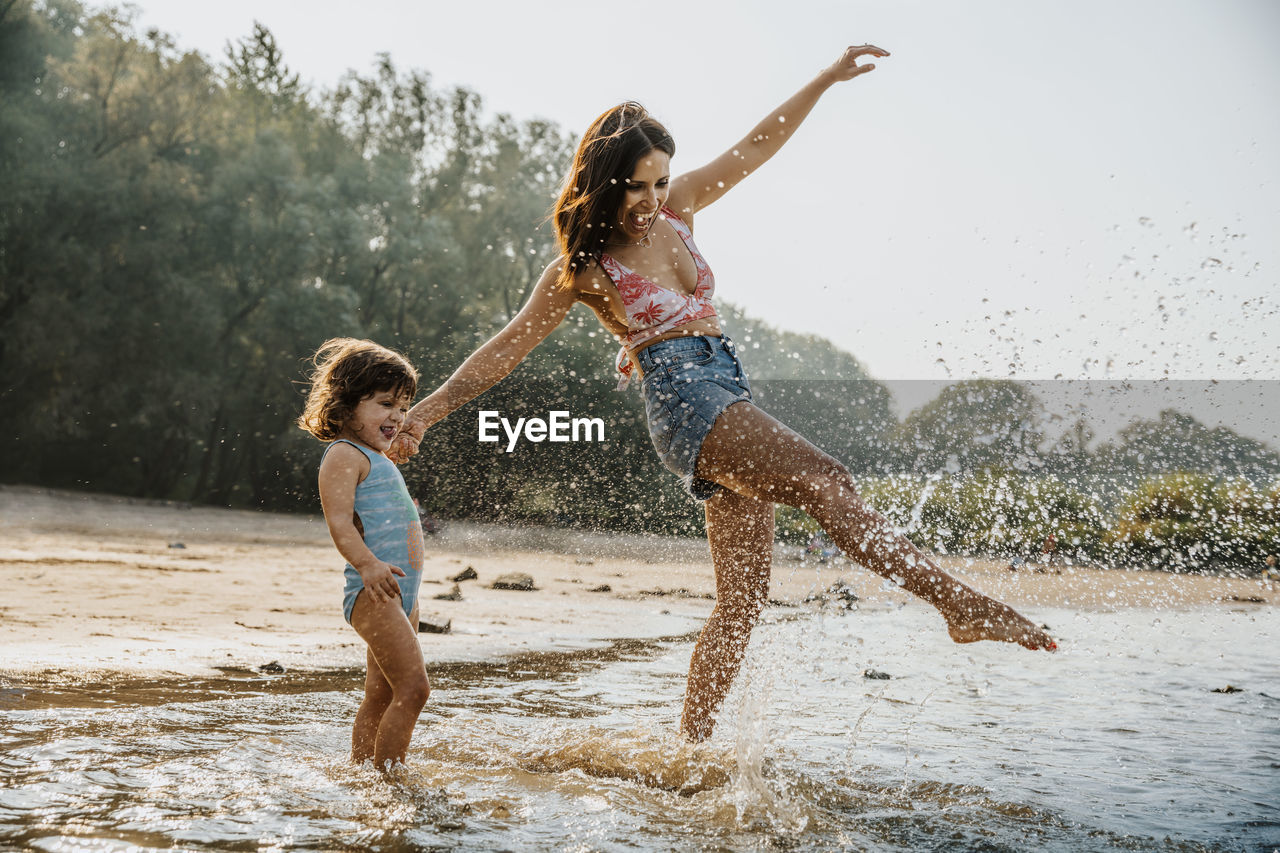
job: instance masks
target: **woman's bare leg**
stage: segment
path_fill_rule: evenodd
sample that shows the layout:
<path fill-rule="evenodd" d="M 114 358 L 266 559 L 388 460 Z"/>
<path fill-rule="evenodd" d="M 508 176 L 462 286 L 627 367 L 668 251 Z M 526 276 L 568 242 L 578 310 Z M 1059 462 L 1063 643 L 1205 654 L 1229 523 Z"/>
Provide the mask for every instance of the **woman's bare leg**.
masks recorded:
<path fill-rule="evenodd" d="M 716 578 L 716 604 L 699 636 L 691 661 L 681 726 L 681 733 L 693 741 L 705 740 L 712 733 L 715 717 L 740 667 L 754 625 L 768 598 L 774 530 L 774 508 L 772 503 L 764 502 L 724 489 L 705 503 L 706 526 Z"/>
<path fill-rule="evenodd" d="M 1053 649 L 1057 646 L 1047 634 L 1011 608 L 984 595 L 946 574 L 905 538 L 895 533 L 885 519 L 861 501 L 851 474 L 842 464 L 751 403 L 736 403 L 720 416 L 701 447 L 696 474 L 756 499 L 797 506 L 812 515 L 844 553 L 879 575 L 897 580 L 907 590 L 936 606 L 946 621 L 951 638 L 957 642 L 996 640 L 1016 643 L 1030 649 Z"/>
<path fill-rule="evenodd" d="M 391 690 L 391 698 L 377 724 L 372 756 L 376 767 L 385 770 L 389 765 L 404 762 L 415 724 L 429 696 L 430 689 L 416 632 L 402 609 L 399 598 L 377 602 L 361 591 L 356 600 L 352 615 L 352 625 L 368 645 L 371 658 Z M 355 747 L 357 733 L 353 731 L 353 758 L 357 757 Z"/>

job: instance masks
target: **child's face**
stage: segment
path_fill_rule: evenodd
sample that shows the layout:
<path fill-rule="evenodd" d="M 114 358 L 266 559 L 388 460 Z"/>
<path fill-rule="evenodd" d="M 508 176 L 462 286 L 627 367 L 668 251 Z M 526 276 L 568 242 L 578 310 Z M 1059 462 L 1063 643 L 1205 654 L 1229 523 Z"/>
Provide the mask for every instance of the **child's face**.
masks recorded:
<path fill-rule="evenodd" d="M 389 449 L 403 421 L 409 407 L 409 399 L 390 391 L 381 391 L 362 399 L 344 426 L 342 437 L 357 441 L 379 452 L 384 452 Z"/>

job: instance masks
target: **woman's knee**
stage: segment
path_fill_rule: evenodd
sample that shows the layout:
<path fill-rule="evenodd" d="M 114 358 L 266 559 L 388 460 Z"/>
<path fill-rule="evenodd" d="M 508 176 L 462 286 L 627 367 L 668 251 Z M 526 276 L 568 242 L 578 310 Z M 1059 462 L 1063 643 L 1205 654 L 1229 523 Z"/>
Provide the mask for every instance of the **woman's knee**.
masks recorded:
<path fill-rule="evenodd" d="M 767 581 L 762 585 L 751 585 L 745 588 L 739 588 L 717 595 L 716 609 L 724 620 L 732 623 L 750 626 L 755 624 L 767 603 L 768 587 Z"/>
<path fill-rule="evenodd" d="M 839 461 L 829 457 L 821 462 L 817 470 L 809 474 L 799 490 L 805 506 L 800 507 L 813 514 L 828 509 L 858 510 L 864 506 L 858 491 L 856 482 L 851 472 Z"/>

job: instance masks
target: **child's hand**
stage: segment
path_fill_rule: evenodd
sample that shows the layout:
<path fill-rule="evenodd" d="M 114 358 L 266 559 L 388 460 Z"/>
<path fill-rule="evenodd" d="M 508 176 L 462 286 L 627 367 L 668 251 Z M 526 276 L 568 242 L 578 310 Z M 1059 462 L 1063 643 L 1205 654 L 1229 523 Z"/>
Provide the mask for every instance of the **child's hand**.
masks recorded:
<path fill-rule="evenodd" d="M 365 588 L 373 598 L 374 602 L 381 604 L 400 597 L 401 593 L 395 577 L 405 577 L 405 572 L 398 567 L 382 561 L 376 561 L 357 569 L 361 577 Z"/>

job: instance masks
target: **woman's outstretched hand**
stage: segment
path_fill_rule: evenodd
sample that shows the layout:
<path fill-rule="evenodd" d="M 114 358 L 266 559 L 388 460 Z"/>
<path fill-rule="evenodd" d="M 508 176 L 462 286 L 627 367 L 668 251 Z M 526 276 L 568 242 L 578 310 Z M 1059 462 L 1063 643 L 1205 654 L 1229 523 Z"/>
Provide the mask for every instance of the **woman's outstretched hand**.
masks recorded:
<path fill-rule="evenodd" d="M 397 433 L 385 455 L 394 463 L 398 465 L 405 463 L 418 452 L 419 446 L 425 431 L 425 425 L 420 421 L 406 421 Z"/>
<path fill-rule="evenodd" d="M 846 81 L 872 70 L 876 67 L 873 63 L 858 65 L 857 60 L 861 57 L 867 56 L 880 57 L 887 57 L 891 55 L 886 51 L 873 45 L 849 46 L 843 54 L 829 69 L 836 80 Z"/>

